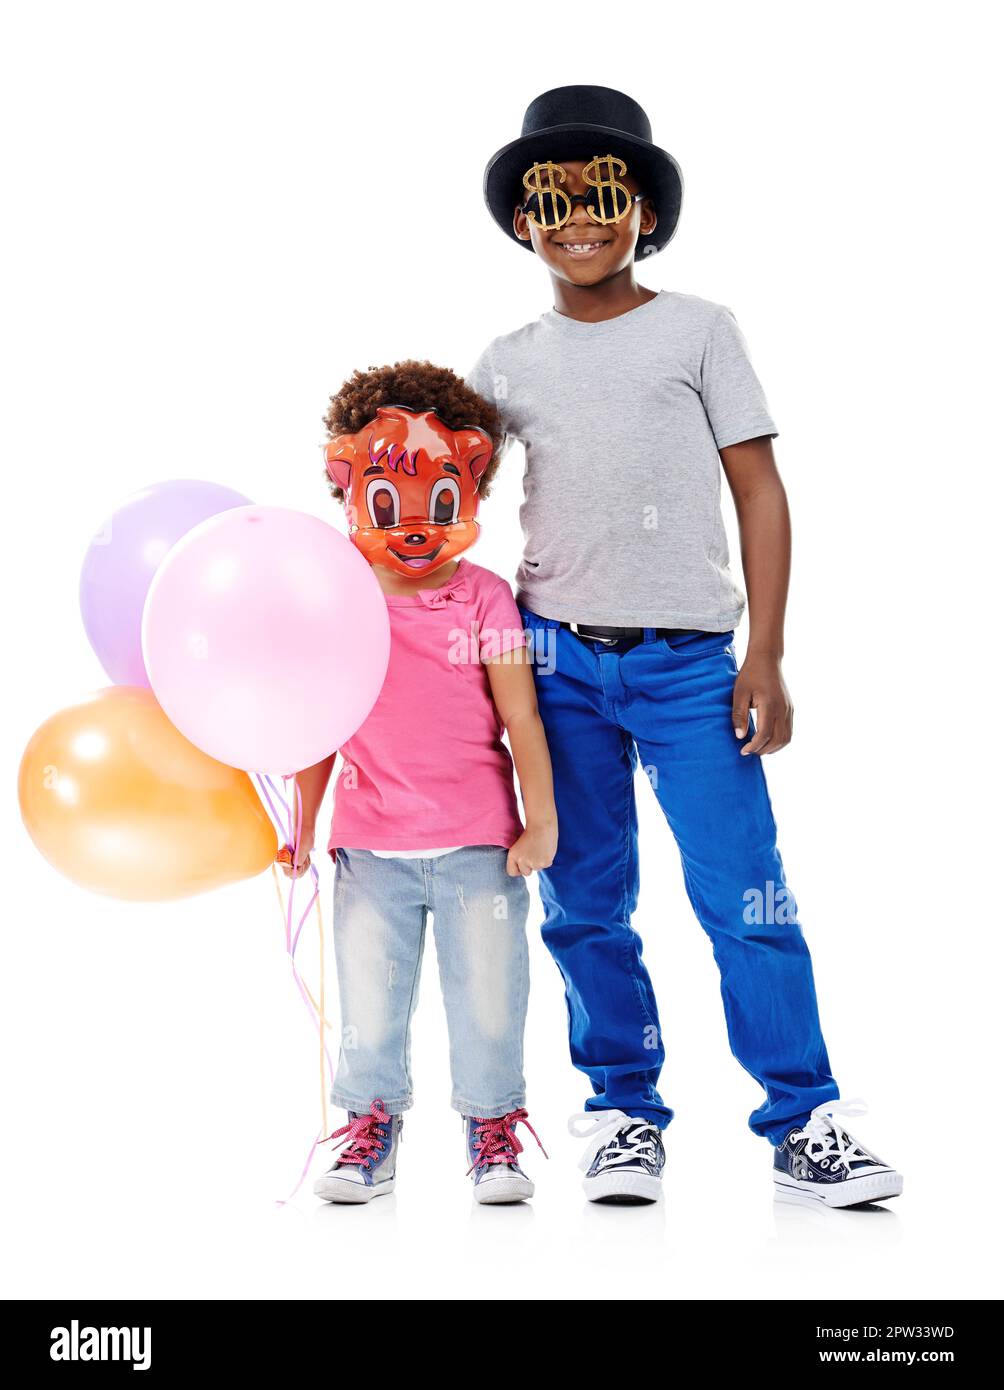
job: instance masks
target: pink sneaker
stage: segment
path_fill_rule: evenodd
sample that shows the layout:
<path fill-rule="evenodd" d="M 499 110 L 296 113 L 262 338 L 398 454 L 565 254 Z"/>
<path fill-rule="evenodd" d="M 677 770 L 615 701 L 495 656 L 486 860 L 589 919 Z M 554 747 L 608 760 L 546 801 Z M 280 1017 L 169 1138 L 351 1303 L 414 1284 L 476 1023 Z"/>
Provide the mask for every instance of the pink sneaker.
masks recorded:
<path fill-rule="evenodd" d="M 533 1136 L 546 1158 L 547 1154 L 529 1121 L 526 1109 L 518 1108 L 501 1117 L 487 1118 L 472 1116 L 464 1116 L 467 1152 L 471 1165 L 466 1172 L 473 1175 L 475 1202 L 486 1204 L 499 1204 L 523 1201 L 533 1196 L 535 1186 L 519 1166 L 518 1156 L 524 1149 L 514 1131 L 517 1123 L 523 1123 Z"/>
<path fill-rule="evenodd" d="M 375 1099 L 368 1113 L 360 1114 L 349 1110 L 349 1123 L 331 1134 L 329 1139 L 341 1139 L 345 1147 L 331 1168 L 314 1183 L 313 1192 L 328 1201 L 339 1203 L 366 1203 L 374 1197 L 394 1191 L 397 1153 L 403 1120 L 402 1115 L 389 1115 L 384 1111 L 382 1100 Z"/>

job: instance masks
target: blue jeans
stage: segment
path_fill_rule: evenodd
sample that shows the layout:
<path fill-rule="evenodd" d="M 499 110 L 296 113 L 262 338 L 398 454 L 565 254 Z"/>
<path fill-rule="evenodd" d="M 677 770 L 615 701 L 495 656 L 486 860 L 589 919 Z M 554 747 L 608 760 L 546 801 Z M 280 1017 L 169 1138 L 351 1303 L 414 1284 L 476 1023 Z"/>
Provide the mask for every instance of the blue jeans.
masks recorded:
<path fill-rule="evenodd" d="M 811 963 L 776 843 L 776 828 L 759 755 L 741 755 L 730 717 L 736 670 L 732 633 L 692 632 L 660 639 L 651 628 L 634 647 L 589 641 L 520 607 L 534 655 L 536 695 L 552 758 L 559 829 L 558 851 L 551 868 L 538 876 L 545 917 L 541 933 L 564 978 L 572 1061 L 590 1080 L 594 1093 L 587 1110 L 617 1108 L 665 1127 L 674 1115 L 656 1090 L 664 1055 L 655 996 L 631 919 L 638 898 L 639 874 L 634 776 L 639 758 L 677 842 L 689 899 L 710 943 L 719 969 L 730 1050 L 764 1089 L 767 1100 L 748 1117 L 752 1131 L 777 1143 L 819 1103 L 839 1096 L 821 1033 Z"/>
<path fill-rule="evenodd" d="M 384 859 L 364 849 L 338 849 L 335 857 L 334 940 L 343 1033 L 330 1101 L 350 1111 L 365 1112 L 374 1098 L 382 1098 L 387 1113 L 399 1113 L 411 1107 L 410 1024 L 416 1001 L 428 918 L 431 911 L 449 1037 L 453 1108 L 464 1114 L 495 1118 L 524 1105 L 523 1040 L 529 984 L 526 932 L 529 892 L 524 878 L 506 874 L 507 850 L 499 845 L 473 845 L 430 859 Z"/>

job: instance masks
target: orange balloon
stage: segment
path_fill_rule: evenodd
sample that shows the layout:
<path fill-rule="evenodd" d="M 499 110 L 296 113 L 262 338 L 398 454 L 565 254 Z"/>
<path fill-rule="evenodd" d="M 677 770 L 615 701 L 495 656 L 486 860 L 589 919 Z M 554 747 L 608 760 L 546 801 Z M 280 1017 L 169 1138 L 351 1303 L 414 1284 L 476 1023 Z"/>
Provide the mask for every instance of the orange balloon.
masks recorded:
<path fill-rule="evenodd" d="M 36 847 L 53 866 L 81 887 L 121 899 L 153 901 L 187 897 L 258 874 L 267 868 L 277 854 L 277 835 L 247 773 L 218 762 L 195 747 L 171 723 L 148 688 L 116 685 L 50 717 L 33 735 L 23 755 L 19 775 L 19 799 L 23 820 Z"/>

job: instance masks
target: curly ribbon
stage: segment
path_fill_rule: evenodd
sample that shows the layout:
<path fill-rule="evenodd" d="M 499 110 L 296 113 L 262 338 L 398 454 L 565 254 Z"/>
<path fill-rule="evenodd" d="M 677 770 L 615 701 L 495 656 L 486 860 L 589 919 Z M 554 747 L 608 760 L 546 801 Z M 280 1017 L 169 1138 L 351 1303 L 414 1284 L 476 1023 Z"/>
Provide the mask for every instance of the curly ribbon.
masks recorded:
<path fill-rule="evenodd" d="M 328 1135 L 328 1090 L 325 1077 L 325 1061 L 333 1084 L 334 1070 L 324 1031 L 333 1027 L 325 1012 L 324 926 L 320 903 L 318 870 L 312 862 L 309 873 L 313 881 L 313 892 L 294 929 L 294 900 L 297 878 L 290 878 L 288 898 L 285 905 L 277 872 L 273 862 L 272 874 L 283 923 L 286 946 L 294 981 L 314 1024 L 318 1029 L 321 1115 L 322 1127 L 311 1144 L 298 1180 L 286 1199 L 276 1199 L 276 1205 L 283 1205 L 292 1200 L 306 1177 L 316 1148 Z M 268 775 L 255 774 L 264 801 L 292 853 L 293 864 L 298 863 L 302 826 L 302 802 L 299 788 L 293 778 L 295 817 L 293 807 Z M 303 927 L 313 908 L 316 914 L 319 938 L 319 1000 L 316 1000 L 297 969 L 296 952 Z M 280 813 L 275 801 L 280 803 L 285 816 Z"/>

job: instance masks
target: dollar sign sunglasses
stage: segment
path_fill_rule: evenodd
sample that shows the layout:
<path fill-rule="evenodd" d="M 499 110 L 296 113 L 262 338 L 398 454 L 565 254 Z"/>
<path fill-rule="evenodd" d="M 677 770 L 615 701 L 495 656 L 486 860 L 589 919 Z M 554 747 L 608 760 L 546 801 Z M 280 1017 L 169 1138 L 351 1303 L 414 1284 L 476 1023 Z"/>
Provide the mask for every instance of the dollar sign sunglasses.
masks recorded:
<path fill-rule="evenodd" d="M 589 188 L 585 194 L 570 194 L 562 186 L 567 180 L 566 169 L 551 161 L 537 162 L 523 175 L 522 182 L 528 196 L 519 208 L 530 221 L 544 229 L 559 229 L 568 221 L 576 204 L 583 204 L 591 221 L 603 225 L 620 222 L 635 204 L 647 196 L 642 192 L 631 194 L 619 180 L 628 173 L 625 162 L 612 155 L 594 157 L 583 169 L 582 178 Z"/>

